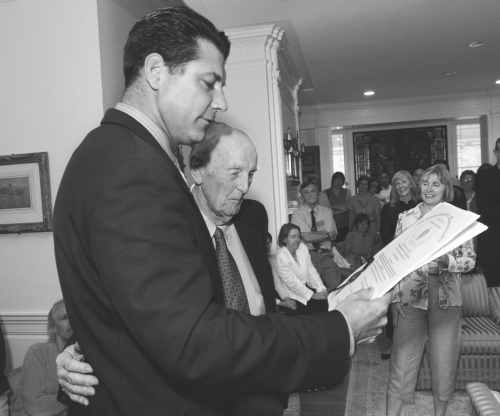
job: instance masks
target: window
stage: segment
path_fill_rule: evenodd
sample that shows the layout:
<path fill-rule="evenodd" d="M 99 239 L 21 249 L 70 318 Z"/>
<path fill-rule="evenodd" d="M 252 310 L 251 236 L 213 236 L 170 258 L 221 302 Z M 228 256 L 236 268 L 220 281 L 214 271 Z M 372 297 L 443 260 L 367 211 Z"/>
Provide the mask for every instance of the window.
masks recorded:
<path fill-rule="evenodd" d="M 344 133 L 332 133 L 332 149 L 333 171 L 335 172 L 339 171 L 346 174 L 345 167 L 344 144 Z"/>
<path fill-rule="evenodd" d="M 457 166 L 458 178 L 464 170 L 470 170 L 477 171 L 477 169 L 481 164 L 481 150 L 480 127 L 479 123 L 475 124 L 460 124 L 456 126 L 457 146 Z"/>

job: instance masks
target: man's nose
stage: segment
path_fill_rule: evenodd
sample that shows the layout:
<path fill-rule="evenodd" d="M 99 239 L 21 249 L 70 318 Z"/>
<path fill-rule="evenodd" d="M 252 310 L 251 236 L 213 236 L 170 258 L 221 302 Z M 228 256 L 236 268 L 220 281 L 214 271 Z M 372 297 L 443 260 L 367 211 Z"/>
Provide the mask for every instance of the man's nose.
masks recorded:
<path fill-rule="evenodd" d="M 217 111 L 224 112 L 228 110 L 227 100 L 225 96 L 224 91 L 221 89 L 215 92 L 215 94 L 214 98 L 212 102 L 212 108 Z"/>

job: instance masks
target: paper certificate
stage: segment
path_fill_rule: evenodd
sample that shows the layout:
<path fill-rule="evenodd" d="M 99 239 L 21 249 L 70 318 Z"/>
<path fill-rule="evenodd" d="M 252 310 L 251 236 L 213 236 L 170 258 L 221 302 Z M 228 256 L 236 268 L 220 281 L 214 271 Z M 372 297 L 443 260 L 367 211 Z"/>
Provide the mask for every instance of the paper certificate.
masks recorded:
<path fill-rule="evenodd" d="M 370 264 L 362 266 L 355 272 L 335 291 L 331 292 L 328 298 L 329 302 L 329 310 L 335 309 L 339 302 L 343 300 L 349 295 L 363 288 L 374 287 L 375 289 L 372 299 L 382 296 L 395 286 L 400 280 L 415 270 L 436 258 L 452 250 L 487 229 L 485 225 L 477 222 L 478 215 L 453 206 L 447 203 L 441 203 L 423 217 L 416 223 L 374 256 L 373 260 Z"/>

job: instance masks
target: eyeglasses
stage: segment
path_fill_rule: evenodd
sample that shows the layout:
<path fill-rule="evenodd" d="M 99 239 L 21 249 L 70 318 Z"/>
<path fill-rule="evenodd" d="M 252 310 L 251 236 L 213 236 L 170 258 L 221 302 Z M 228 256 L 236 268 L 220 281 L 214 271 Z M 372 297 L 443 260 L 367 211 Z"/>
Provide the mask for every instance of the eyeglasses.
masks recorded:
<path fill-rule="evenodd" d="M 463 182 L 470 183 L 474 181 L 474 179 L 470 178 L 466 179 L 462 179 Z"/>

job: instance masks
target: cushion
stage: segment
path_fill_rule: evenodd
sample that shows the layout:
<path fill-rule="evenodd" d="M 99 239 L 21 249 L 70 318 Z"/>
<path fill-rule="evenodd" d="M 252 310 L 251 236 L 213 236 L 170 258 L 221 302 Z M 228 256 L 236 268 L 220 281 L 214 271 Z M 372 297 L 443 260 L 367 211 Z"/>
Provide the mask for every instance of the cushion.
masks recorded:
<path fill-rule="evenodd" d="M 490 317 L 496 324 L 500 325 L 500 287 L 490 287 L 492 288 L 488 288 L 490 307 Z"/>
<path fill-rule="evenodd" d="M 464 317 L 465 326 L 462 329 L 462 337 L 461 354 L 500 354 L 500 326 L 495 323 L 490 319 L 486 317 Z"/>
<path fill-rule="evenodd" d="M 489 306 L 488 289 L 483 274 L 462 275 L 462 306 L 463 316 L 467 317 L 490 316 Z"/>
<path fill-rule="evenodd" d="M 474 382 L 467 384 L 466 389 L 476 415 L 483 416 L 496 416 L 500 414 L 500 403 L 497 402 L 491 390 L 483 383 Z"/>

